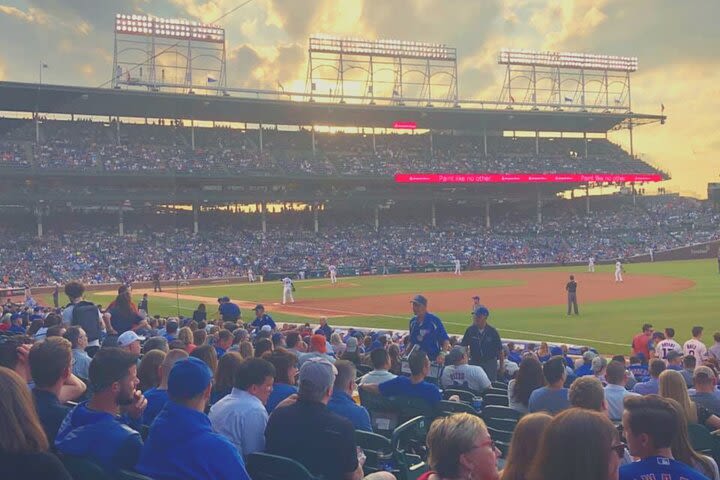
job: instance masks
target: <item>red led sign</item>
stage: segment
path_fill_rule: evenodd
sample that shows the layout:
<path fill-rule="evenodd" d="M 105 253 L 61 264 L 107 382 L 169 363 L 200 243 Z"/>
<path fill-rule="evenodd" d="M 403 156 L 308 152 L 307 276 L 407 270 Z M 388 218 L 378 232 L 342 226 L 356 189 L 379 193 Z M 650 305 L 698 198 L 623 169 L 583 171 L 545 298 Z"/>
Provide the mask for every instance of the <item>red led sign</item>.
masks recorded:
<path fill-rule="evenodd" d="M 463 173 L 442 173 L 438 174 L 412 173 L 395 174 L 395 182 L 400 183 L 547 183 L 556 182 L 560 183 L 585 182 L 603 183 L 608 182 L 612 183 L 631 182 L 656 182 L 663 181 L 662 176 L 657 174 L 528 174 L 524 173 L 514 174 Z"/>

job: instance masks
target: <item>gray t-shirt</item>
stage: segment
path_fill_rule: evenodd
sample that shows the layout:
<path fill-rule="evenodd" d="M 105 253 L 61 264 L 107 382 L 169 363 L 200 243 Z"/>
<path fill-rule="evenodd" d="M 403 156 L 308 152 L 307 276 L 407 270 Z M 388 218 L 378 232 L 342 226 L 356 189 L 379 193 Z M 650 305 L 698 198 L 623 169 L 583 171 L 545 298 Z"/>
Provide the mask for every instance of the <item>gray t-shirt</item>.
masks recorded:
<path fill-rule="evenodd" d="M 565 388 L 557 389 L 551 389 L 547 387 L 542 387 L 533 391 L 529 398 L 528 407 L 528 411 L 532 413 L 536 412 L 545 411 L 554 414 L 571 407 L 568 397 L 569 389 Z"/>

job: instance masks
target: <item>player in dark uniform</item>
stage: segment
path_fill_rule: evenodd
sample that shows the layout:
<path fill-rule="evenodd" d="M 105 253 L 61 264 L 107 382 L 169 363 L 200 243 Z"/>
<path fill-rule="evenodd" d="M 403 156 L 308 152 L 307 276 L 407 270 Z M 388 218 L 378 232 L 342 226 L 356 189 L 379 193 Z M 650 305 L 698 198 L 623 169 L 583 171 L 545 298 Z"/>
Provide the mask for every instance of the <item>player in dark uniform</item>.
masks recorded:
<path fill-rule="evenodd" d="M 574 275 L 570 275 L 569 281 L 566 285 L 567 297 L 568 295 L 567 304 L 567 315 L 571 315 L 571 306 L 574 311 L 575 315 L 579 315 L 578 311 L 577 294 L 577 283 L 575 282 Z"/>
<path fill-rule="evenodd" d="M 152 277 L 153 283 L 154 292 L 162 292 L 162 290 L 160 282 L 160 276 L 159 272 L 154 272 Z"/>

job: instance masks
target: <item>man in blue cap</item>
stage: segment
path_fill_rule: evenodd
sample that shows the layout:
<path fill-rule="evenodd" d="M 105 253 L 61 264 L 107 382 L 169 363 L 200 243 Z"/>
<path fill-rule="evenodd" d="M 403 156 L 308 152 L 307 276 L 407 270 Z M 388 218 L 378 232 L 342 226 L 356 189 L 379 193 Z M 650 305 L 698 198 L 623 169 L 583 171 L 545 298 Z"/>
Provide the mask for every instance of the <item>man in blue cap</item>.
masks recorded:
<path fill-rule="evenodd" d="M 262 304 L 258 304 L 254 309 L 256 317 L 254 321 L 250 324 L 254 328 L 256 333 L 261 331 L 262 327 L 266 325 L 270 326 L 272 331 L 275 331 L 277 327 L 274 321 L 271 316 L 265 313 L 265 309 Z"/>
<path fill-rule="evenodd" d="M 153 423 L 136 467 L 136 471 L 156 479 L 171 479 L 182 478 L 186 479 L 229 480 L 249 480 L 242 458 L 232 443 L 212 430 L 210 420 L 203 412 L 209 400 L 212 388 L 212 372 L 204 362 L 193 357 L 176 362 L 169 374 L 168 383 L 169 401 Z"/>
<path fill-rule="evenodd" d="M 488 324 L 489 311 L 486 307 L 481 305 L 474 310 L 473 315 L 473 325 L 467 328 L 460 345 L 470 347 L 470 364 L 482 367 L 487 375 L 491 382 L 497 380 L 499 363 L 502 359 L 502 341 L 496 329 Z"/>
<path fill-rule="evenodd" d="M 449 337 L 440 319 L 427 311 L 427 299 L 421 295 L 417 295 L 411 300 L 414 316 L 409 322 L 410 341 L 407 352 L 411 350 L 413 346 L 417 345 L 420 349 L 426 353 L 431 361 L 439 361 L 440 351 L 449 349 Z"/>

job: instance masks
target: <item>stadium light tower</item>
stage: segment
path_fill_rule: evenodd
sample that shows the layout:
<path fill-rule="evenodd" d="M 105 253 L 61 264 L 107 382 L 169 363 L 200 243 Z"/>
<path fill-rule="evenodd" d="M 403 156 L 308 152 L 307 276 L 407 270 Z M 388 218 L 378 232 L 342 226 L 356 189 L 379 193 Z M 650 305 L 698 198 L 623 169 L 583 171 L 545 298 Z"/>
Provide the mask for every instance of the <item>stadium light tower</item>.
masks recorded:
<path fill-rule="evenodd" d="M 378 100 L 403 106 L 407 102 L 430 106 L 436 103 L 457 106 L 458 100 L 457 49 L 443 44 L 394 40 L 369 40 L 318 34 L 310 37 L 306 89 L 311 101 L 326 96 L 318 93 L 321 87 L 332 85 L 330 98 L 345 104 L 347 94 L 363 103 L 375 104 Z"/>
<path fill-rule="evenodd" d="M 224 29 L 216 25 L 205 24 L 183 19 L 174 19 L 132 14 L 116 14 L 114 30 L 114 52 L 112 78 L 112 86 L 117 89 L 122 85 L 129 87 L 144 87 L 154 91 L 165 90 L 193 93 L 195 89 L 211 87 L 213 91 L 220 92 L 226 85 L 226 54 Z"/>
<path fill-rule="evenodd" d="M 630 57 L 562 52 L 545 52 L 509 49 L 503 49 L 498 55 L 498 63 L 507 67 L 499 102 L 505 102 L 509 108 L 522 107 L 534 109 L 551 108 L 556 110 L 567 109 L 575 109 L 581 111 L 596 111 L 620 113 L 632 111 L 631 102 L 630 74 L 638 69 L 638 61 L 636 57 Z"/>

